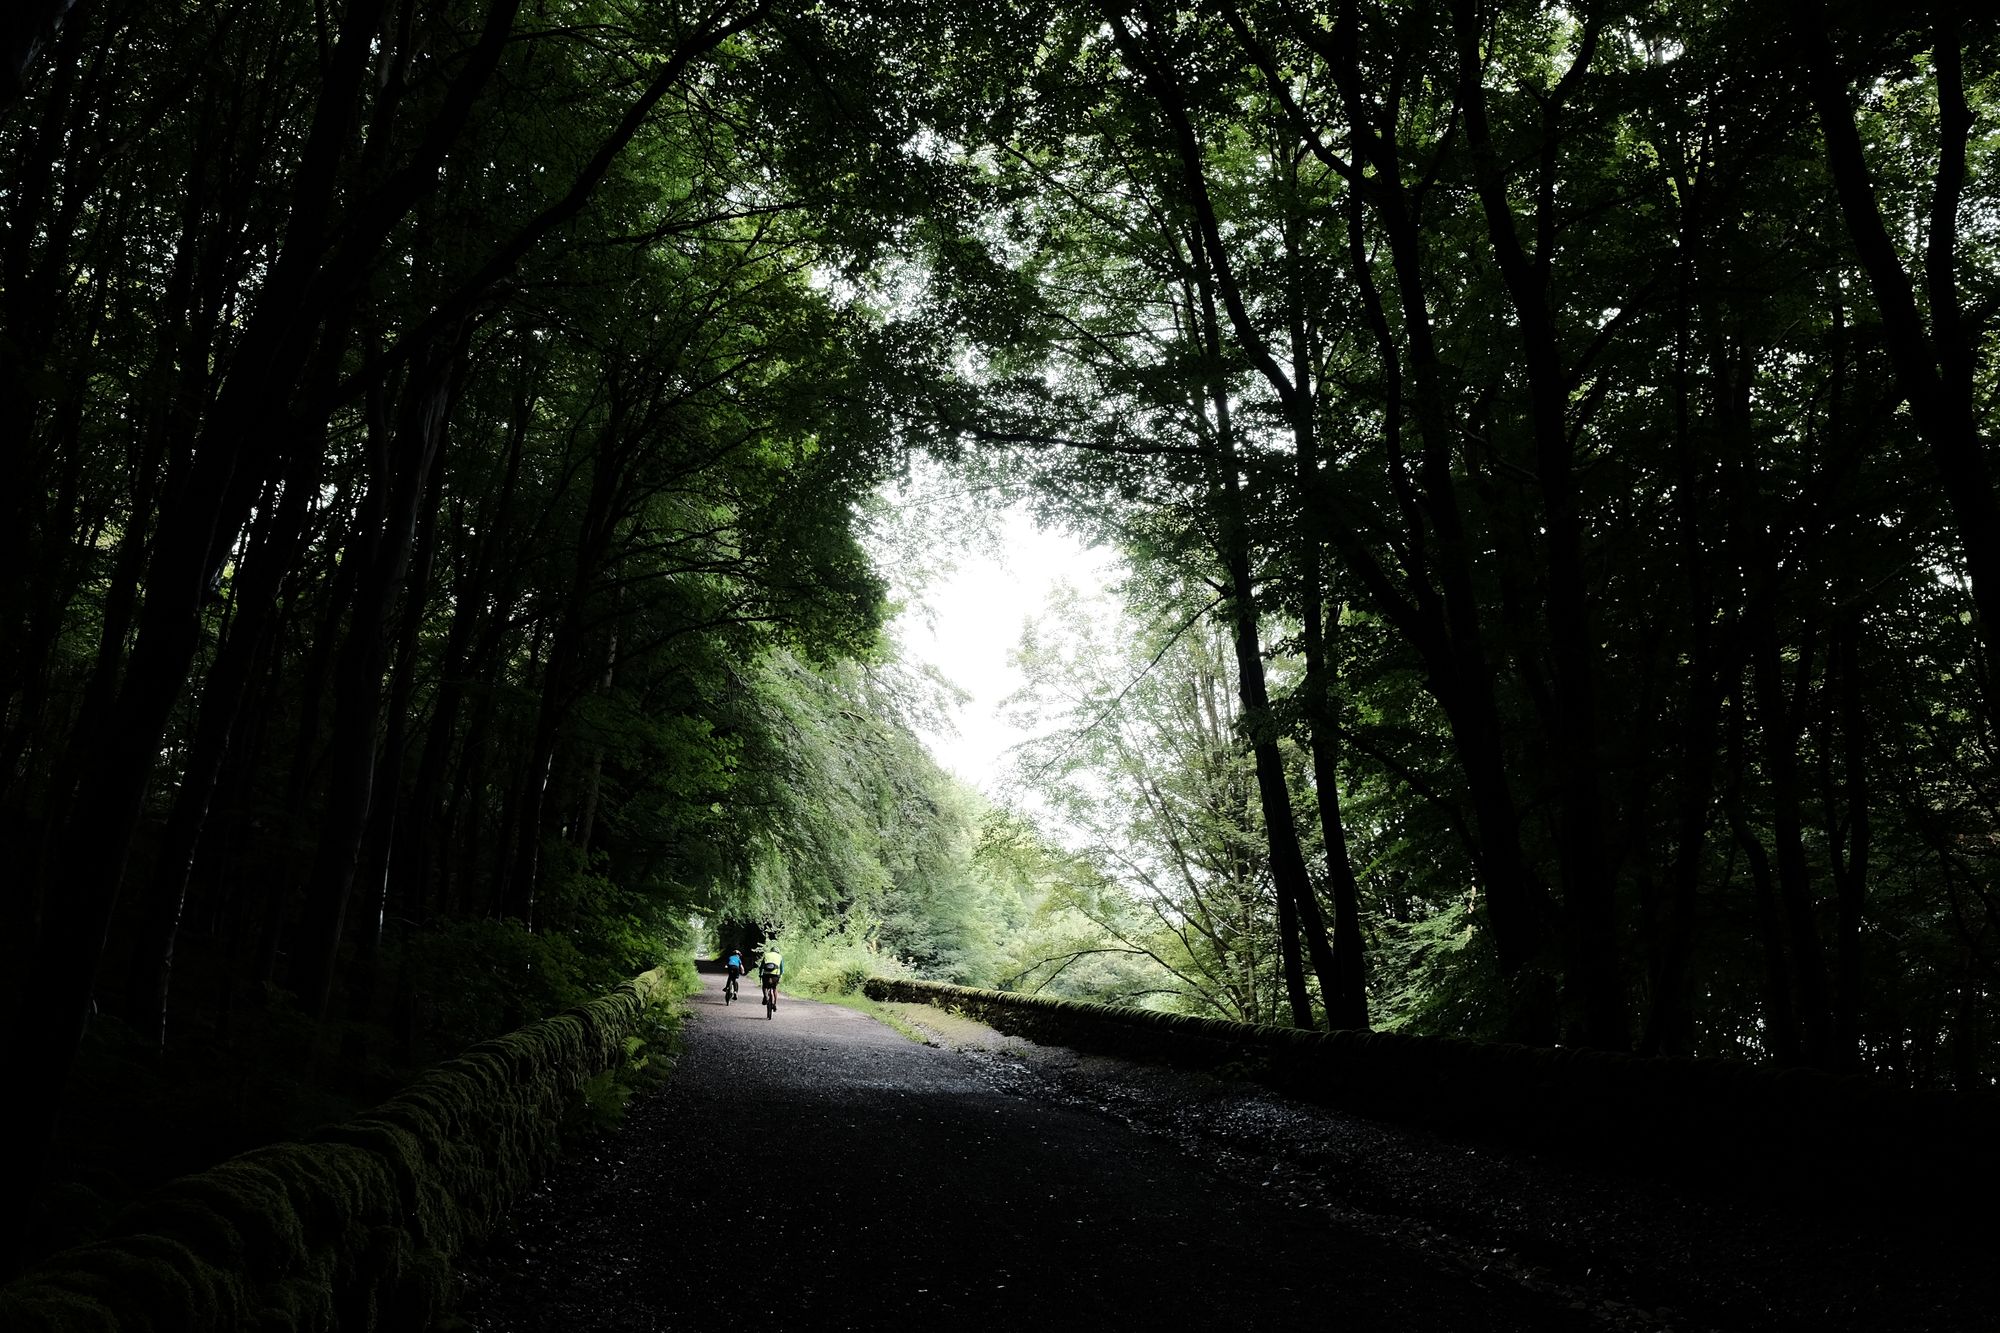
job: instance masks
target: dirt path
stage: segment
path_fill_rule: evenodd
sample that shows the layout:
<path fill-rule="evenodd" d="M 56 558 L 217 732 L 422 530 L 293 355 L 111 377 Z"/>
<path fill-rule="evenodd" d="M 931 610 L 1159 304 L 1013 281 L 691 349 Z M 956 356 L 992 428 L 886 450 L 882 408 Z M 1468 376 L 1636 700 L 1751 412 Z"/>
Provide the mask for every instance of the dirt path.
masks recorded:
<path fill-rule="evenodd" d="M 654 1330 L 772 1318 L 805 1328 L 876 1329 L 946 1316 L 974 1329 L 1024 1321 L 1116 1320 L 1120 1325 L 1205 1328 L 1284 1315 L 1341 1330 L 1555 1330 L 1596 1326 L 1549 1296 L 1434 1258 L 1421 1237 L 1376 1234 L 1314 1206 L 1282 1182 L 1218 1173 L 1204 1160 L 1101 1114 L 1001 1090 L 974 1054 L 920 1044 L 849 1010 L 787 997 L 769 1022 L 754 997 L 723 1008 L 718 977 L 707 977 L 708 991 L 695 997 L 684 1059 L 667 1087 L 634 1105 L 624 1131 L 594 1154 L 567 1164 L 515 1213 L 507 1233 L 466 1267 L 465 1322 L 479 1330 Z"/>

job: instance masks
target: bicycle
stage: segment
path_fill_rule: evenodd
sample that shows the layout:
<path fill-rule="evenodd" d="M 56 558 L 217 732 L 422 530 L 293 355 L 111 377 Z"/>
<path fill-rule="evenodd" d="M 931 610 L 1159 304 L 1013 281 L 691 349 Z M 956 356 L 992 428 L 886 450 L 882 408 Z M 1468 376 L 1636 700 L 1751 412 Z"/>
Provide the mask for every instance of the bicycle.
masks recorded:
<path fill-rule="evenodd" d="M 776 1005 L 777 988 L 774 979 L 766 979 L 763 988 L 763 1001 L 766 1011 L 767 1020 L 773 1018 Z"/>
<path fill-rule="evenodd" d="M 726 977 L 725 986 L 725 1007 L 738 996 L 739 986 L 739 979 L 735 974 L 731 974 Z"/>

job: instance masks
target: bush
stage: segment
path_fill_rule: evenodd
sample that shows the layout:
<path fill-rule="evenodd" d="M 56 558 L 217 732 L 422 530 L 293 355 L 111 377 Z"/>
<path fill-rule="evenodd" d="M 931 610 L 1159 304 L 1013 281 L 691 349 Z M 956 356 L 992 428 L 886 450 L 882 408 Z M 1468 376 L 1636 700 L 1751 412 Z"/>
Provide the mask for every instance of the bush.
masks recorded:
<path fill-rule="evenodd" d="M 800 993 L 819 996 L 857 995 L 871 976 L 908 976 L 908 968 L 898 960 L 881 953 L 875 941 L 875 922 L 857 913 L 837 923 L 828 922 L 790 931 L 773 942 L 782 948 L 785 958 L 786 988 Z"/>

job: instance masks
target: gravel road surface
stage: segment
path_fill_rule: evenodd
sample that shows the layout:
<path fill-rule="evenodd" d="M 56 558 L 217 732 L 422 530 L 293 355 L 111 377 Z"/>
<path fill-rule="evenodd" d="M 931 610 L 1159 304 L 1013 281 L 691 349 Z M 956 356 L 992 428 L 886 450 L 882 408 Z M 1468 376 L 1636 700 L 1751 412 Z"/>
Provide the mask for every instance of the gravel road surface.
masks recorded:
<path fill-rule="evenodd" d="M 633 1107 L 618 1137 L 566 1167 L 517 1211 L 507 1232 L 470 1267 L 464 1318 L 478 1330 L 654 1330 L 774 1320 L 802 1328 L 879 1329 L 949 1317 L 958 1328 L 1110 1320 L 1137 1327 L 1212 1327 L 1284 1316 L 1342 1329 L 1485 1330 L 1584 1328 L 1573 1313 L 1509 1282 L 1490 1283 L 1436 1262 L 1415 1246 L 1330 1219 L 1286 1190 L 1212 1172 L 1168 1141 L 1087 1111 L 1004 1092 L 981 1074 L 975 1056 L 919 1043 L 851 1010 L 786 997 L 768 1022 L 754 995 L 723 1008 L 718 977 L 703 978 L 678 1072 L 666 1087 Z"/>
<path fill-rule="evenodd" d="M 807 1328 L 877 1329 L 944 1316 L 969 1329 L 1105 1320 L 1177 1330 L 1286 1317 L 1306 1328 L 1351 1330 L 1992 1329 L 1993 1264 L 1945 1236 L 1708 1198 L 1303 1106 L 1239 1085 L 1034 1046 L 920 1006 L 889 1006 L 927 1045 L 851 1010 L 787 997 L 769 1022 L 754 995 L 724 1008 L 717 976 L 693 1001 L 682 1061 L 667 1085 L 634 1101 L 621 1132 L 564 1165 L 515 1211 L 502 1235 L 462 1267 L 461 1326 L 479 1330 L 657 1330 L 775 1319 Z"/>

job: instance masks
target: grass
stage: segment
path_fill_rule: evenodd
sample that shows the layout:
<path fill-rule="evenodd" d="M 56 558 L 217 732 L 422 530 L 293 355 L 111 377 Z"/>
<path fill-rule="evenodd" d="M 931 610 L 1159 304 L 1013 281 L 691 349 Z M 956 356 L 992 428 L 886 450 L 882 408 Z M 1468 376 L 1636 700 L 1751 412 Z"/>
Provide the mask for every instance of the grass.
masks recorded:
<path fill-rule="evenodd" d="M 894 1006 L 873 1000 L 856 991 L 817 995 L 812 998 L 847 1008 L 884 1024 L 911 1041 L 924 1045 L 936 1046 L 941 1044 L 936 1038 L 897 1013 Z"/>

